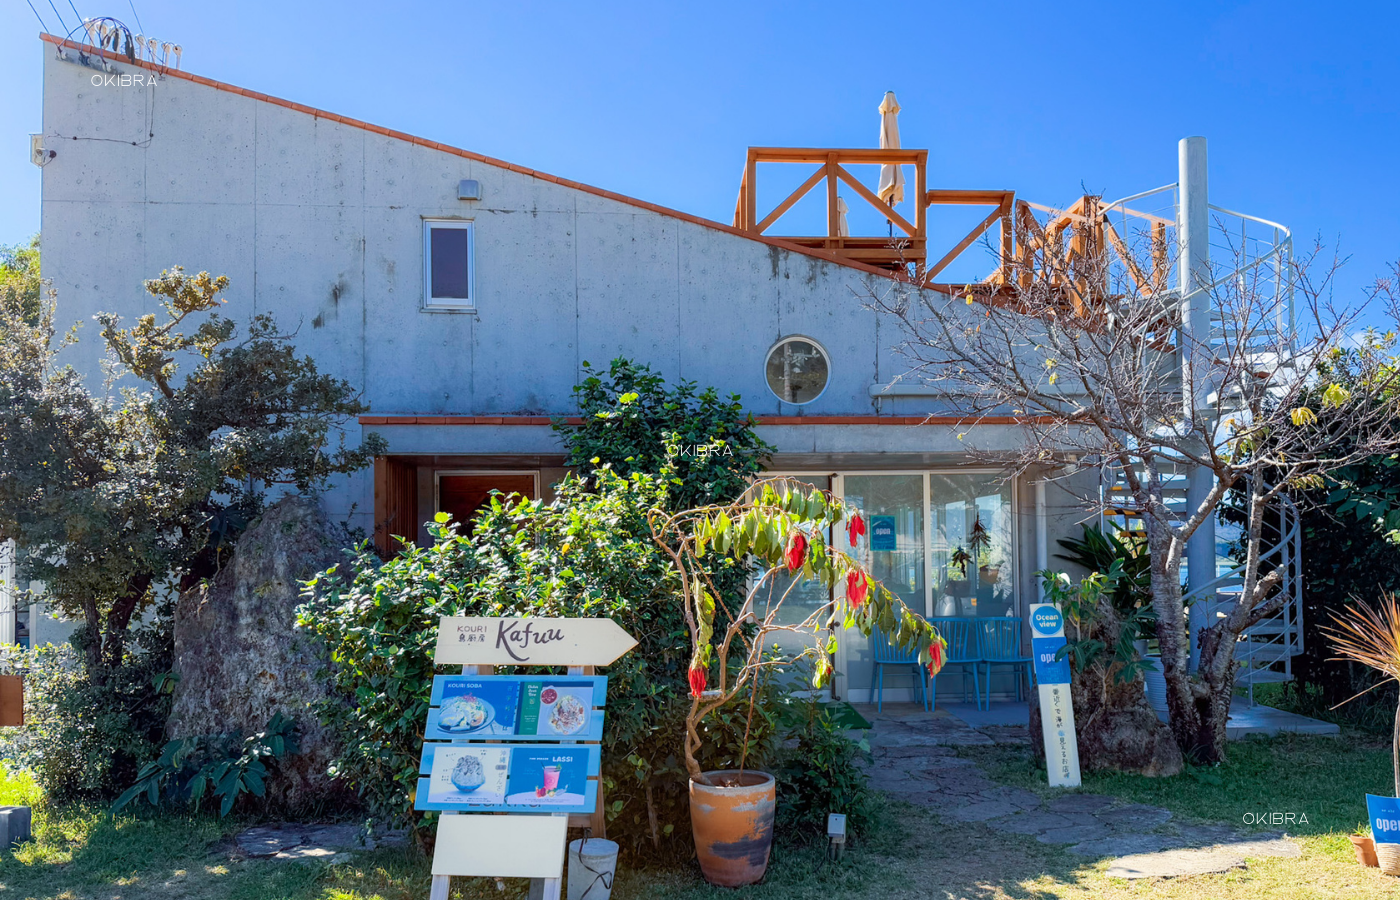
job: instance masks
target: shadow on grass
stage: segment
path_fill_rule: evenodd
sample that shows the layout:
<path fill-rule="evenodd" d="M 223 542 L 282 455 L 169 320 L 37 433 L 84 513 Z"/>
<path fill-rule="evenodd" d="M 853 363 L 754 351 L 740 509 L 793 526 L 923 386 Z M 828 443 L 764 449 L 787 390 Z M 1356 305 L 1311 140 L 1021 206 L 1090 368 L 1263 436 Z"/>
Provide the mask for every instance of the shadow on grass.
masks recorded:
<path fill-rule="evenodd" d="M 1284 830 L 1293 835 L 1346 835 L 1367 823 L 1365 793 L 1389 795 L 1393 790 L 1393 774 L 1389 741 L 1363 732 L 1349 731 L 1338 737 L 1286 735 L 1230 742 L 1228 761 L 1217 766 L 1193 768 L 1176 777 L 1156 779 L 1118 773 L 1085 773 L 1082 790 L 1169 809 L 1179 818 L 1221 823 L 1244 829 Z M 1000 745 L 993 747 L 965 748 L 961 754 L 978 762 L 996 780 L 1050 795 L 1043 769 L 1036 768 L 1025 746 Z M 1293 814 L 1292 822 L 1271 824 L 1273 813 Z"/>
<path fill-rule="evenodd" d="M 1059 897 L 1057 885 L 1073 884 L 1094 867 L 1055 848 L 1021 836 L 999 834 L 983 826 L 940 821 L 933 813 L 893 800 L 885 806 L 886 817 L 861 839 L 856 839 L 841 862 L 827 861 L 824 843 L 776 847 L 766 878 L 761 884 L 735 889 L 713 887 L 704 883 L 694 862 L 668 870 L 622 871 L 612 894 L 618 900 L 842 900 L 846 898 L 919 897 L 965 900 L 1014 900 Z"/>

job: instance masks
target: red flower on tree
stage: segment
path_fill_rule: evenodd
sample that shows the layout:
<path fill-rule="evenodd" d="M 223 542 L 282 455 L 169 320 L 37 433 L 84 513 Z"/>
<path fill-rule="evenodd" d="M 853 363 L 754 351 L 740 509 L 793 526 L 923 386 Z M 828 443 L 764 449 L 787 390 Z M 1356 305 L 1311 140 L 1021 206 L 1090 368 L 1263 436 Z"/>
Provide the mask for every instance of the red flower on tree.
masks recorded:
<path fill-rule="evenodd" d="M 944 645 L 942 641 L 938 640 L 931 644 L 929 649 L 930 657 L 930 661 L 928 665 L 929 676 L 932 677 L 938 674 L 945 662 L 944 655 Z"/>
<path fill-rule="evenodd" d="M 848 535 L 851 548 L 856 546 L 858 538 L 866 534 L 866 525 L 864 519 L 859 513 L 855 513 L 851 517 L 848 523 Z"/>
<path fill-rule="evenodd" d="M 707 684 L 707 676 L 705 668 L 697 665 L 692 665 L 689 669 L 688 674 L 691 693 L 693 697 L 700 697 L 705 691 Z"/>
<path fill-rule="evenodd" d="M 808 546 L 808 540 L 802 532 L 796 530 L 791 539 L 786 554 L 786 564 L 789 572 L 793 572 L 802 567 L 806 557 Z"/>
<path fill-rule="evenodd" d="M 864 573 L 859 570 L 853 570 L 847 574 L 846 596 L 853 608 L 858 608 L 866 600 L 868 593 L 868 581 Z"/>

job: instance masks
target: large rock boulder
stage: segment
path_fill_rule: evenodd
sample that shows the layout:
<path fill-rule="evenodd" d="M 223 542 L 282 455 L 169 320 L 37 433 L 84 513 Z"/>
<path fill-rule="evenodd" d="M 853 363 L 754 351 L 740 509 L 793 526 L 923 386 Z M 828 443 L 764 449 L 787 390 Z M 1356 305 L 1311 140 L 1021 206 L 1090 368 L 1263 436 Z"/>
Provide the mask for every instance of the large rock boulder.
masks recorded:
<path fill-rule="evenodd" d="M 1084 667 L 1071 655 L 1071 696 L 1082 771 L 1120 771 L 1151 777 L 1170 777 L 1183 771 L 1185 760 L 1168 725 L 1160 720 L 1147 701 L 1143 672 L 1133 669 L 1131 678 L 1112 650 L 1120 645 L 1124 624 L 1112 607 L 1105 601 L 1088 620 L 1077 623 L 1080 639 L 1099 641 L 1104 648 Z M 1036 757 L 1043 760 L 1044 750 L 1041 738 L 1041 710 L 1033 692 L 1031 708 L 1030 736 Z"/>
<path fill-rule="evenodd" d="M 174 618 L 174 669 L 178 676 L 168 728 L 171 738 L 237 733 L 244 736 L 261 730 L 277 711 L 296 720 L 299 726 L 300 754 L 280 761 L 279 771 L 267 788 L 274 806 L 289 809 L 307 808 L 340 791 L 326 771 L 334 751 L 329 733 L 319 724 L 313 706 L 329 697 L 325 681 L 316 675 L 324 663 L 307 635 L 295 629 L 295 610 L 300 601 L 300 582 L 341 560 L 350 540 L 344 529 L 331 523 L 313 500 L 290 495 L 270 507 L 238 540 L 231 563 L 203 586 L 181 595 Z"/>

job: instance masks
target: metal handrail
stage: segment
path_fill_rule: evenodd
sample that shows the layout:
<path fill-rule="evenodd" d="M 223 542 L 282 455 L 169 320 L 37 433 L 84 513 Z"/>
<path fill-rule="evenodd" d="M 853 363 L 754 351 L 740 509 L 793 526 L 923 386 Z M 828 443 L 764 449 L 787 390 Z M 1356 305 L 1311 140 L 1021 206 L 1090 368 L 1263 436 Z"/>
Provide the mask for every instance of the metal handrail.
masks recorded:
<path fill-rule="evenodd" d="M 1108 204 L 1103 205 L 1101 208 L 1105 212 L 1121 205 L 1122 204 L 1168 190 L 1175 190 L 1178 185 L 1177 181 L 1172 183 L 1156 188 L 1130 195 Z"/>
<path fill-rule="evenodd" d="M 1237 212 L 1217 206 L 1213 204 L 1208 204 L 1209 209 L 1222 213 L 1266 225 L 1277 229 L 1284 232 L 1285 237 L 1291 239 L 1292 235 L 1290 229 L 1283 225 L 1263 218 Z"/>

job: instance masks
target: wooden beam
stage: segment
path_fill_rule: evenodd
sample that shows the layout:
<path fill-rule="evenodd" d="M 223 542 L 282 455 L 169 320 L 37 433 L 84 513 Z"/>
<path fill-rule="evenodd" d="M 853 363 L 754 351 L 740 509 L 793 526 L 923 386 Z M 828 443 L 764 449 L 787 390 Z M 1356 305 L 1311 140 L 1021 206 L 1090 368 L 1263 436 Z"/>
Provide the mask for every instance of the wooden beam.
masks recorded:
<path fill-rule="evenodd" d="M 747 156 L 745 176 L 746 191 L 745 198 L 745 229 L 751 231 L 757 220 L 756 209 L 756 159 L 753 148 L 750 148 Z"/>
<path fill-rule="evenodd" d="M 981 236 L 994 221 L 1004 214 L 1000 206 L 992 212 L 978 225 L 955 247 L 937 263 L 929 269 L 926 277 L 931 279 L 944 269 L 980 236 Z"/>
<path fill-rule="evenodd" d="M 916 165 L 916 189 L 915 193 L 916 205 L 915 234 L 917 238 L 927 238 L 927 203 L 925 199 L 927 192 L 927 151 L 921 151 L 920 157 Z"/>
<path fill-rule="evenodd" d="M 876 195 L 854 177 L 841 166 L 836 165 L 837 175 L 872 205 L 877 210 L 911 237 L 915 237 L 915 228 Z"/>
<path fill-rule="evenodd" d="M 1153 277 L 1154 293 L 1164 291 L 1167 282 L 1168 268 L 1166 233 L 1166 225 L 1161 223 L 1153 223 L 1152 230 L 1152 239 Z"/>
<path fill-rule="evenodd" d="M 828 230 L 828 236 L 832 238 L 839 238 L 839 216 L 836 169 L 836 153 L 831 153 L 821 171 L 827 182 Z"/>
<path fill-rule="evenodd" d="M 1125 264 L 1131 276 L 1140 290 L 1149 293 L 1153 293 L 1153 288 L 1129 252 L 1127 247 L 1105 215 L 1102 220 L 1108 242 L 1112 245 Z"/>
<path fill-rule="evenodd" d="M 1014 191 L 1004 190 L 973 190 L 935 189 L 924 192 L 926 205 L 1002 205 L 1010 198 L 1014 198 Z"/>
<path fill-rule="evenodd" d="M 1000 256 L 1001 260 L 1000 266 L 1004 281 L 1008 277 L 1015 257 L 1014 214 L 1014 197 L 1008 197 L 1004 202 L 1001 208 L 1002 215 L 1001 226 Z"/>
<path fill-rule="evenodd" d="M 819 168 L 791 194 L 760 222 L 754 230 L 761 234 L 773 224 L 820 181 L 824 175 L 824 169 Z"/>
<path fill-rule="evenodd" d="M 761 162 L 801 162 L 824 163 L 832 152 L 838 154 L 839 161 L 866 164 L 917 164 L 919 155 L 926 154 L 927 150 L 915 149 L 830 148 L 799 148 L 749 147 L 749 157 Z"/>

